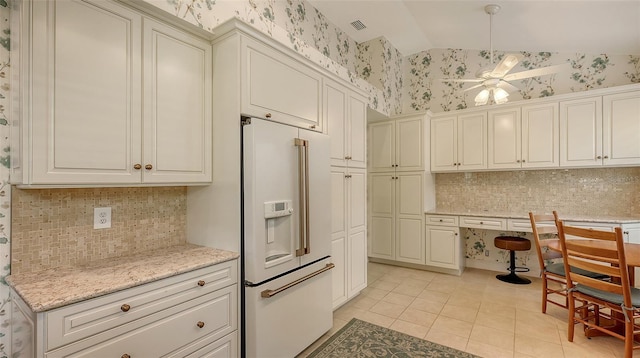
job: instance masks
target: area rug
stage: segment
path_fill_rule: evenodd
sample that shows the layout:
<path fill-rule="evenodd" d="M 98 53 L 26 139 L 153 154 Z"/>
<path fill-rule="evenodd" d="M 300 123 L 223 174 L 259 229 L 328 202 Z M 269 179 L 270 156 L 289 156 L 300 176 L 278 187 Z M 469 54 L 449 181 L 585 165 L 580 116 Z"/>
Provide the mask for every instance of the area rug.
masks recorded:
<path fill-rule="evenodd" d="M 308 356 L 315 358 L 377 357 L 410 358 L 416 357 L 461 358 L 472 358 L 477 356 L 448 347 L 369 323 L 354 318 Z"/>

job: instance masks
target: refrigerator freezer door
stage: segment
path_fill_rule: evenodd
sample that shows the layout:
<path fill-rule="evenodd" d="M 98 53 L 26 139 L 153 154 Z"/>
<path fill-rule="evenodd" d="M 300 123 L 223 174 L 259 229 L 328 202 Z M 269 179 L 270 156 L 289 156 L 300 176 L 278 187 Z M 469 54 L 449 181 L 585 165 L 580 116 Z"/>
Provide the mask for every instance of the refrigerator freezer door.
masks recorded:
<path fill-rule="evenodd" d="M 251 282 L 257 283 L 292 269 L 296 269 L 301 264 L 296 252 L 299 239 L 298 214 L 299 208 L 298 171 L 298 150 L 294 142 L 298 135 L 297 128 L 257 119 L 252 119 L 251 124 L 243 126 L 244 225 L 245 231 L 244 235 L 245 279 Z M 291 211 L 290 215 L 277 216 L 271 214 L 281 208 L 267 211 L 265 207 L 271 205 L 277 206 L 279 203 L 287 203 L 287 211 Z"/>
<path fill-rule="evenodd" d="M 246 358 L 271 358 L 294 357 L 311 344 L 332 327 L 332 306 L 331 299 L 332 291 L 331 270 L 325 270 L 330 260 L 326 259 L 257 287 L 245 287 L 245 306 L 248 317 L 253 317 L 245 322 L 246 336 Z M 319 271 L 322 272 L 298 284 L 285 289 L 272 297 L 263 297 L 263 292 L 275 292 L 293 282 Z"/>

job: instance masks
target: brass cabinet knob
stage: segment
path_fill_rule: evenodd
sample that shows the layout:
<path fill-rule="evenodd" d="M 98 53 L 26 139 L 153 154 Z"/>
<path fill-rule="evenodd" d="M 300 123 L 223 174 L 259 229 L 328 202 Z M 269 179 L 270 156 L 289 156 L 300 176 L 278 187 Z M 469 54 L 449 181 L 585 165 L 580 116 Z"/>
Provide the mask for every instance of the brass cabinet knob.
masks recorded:
<path fill-rule="evenodd" d="M 135 164 L 133 168 L 137 170 L 140 170 L 142 168 L 141 164 Z"/>
<path fill-rule="evenodd" d="M 128 354 L 124 354 L 120 357 L 123 358 L 130 358 L 132 357 Z"/>
<path fill-rule="evenodd" d="M 601 156 L 597 156 L 596 159 L 602 159 L 602 157 Z"/>
<path fill-rule="evenodd" d="M 518 163 L 522 162 L 520 160 L 516 160 L 517 164 Z"/>
<path fill-rule="evenodd" d="M 204 322 L 200 321 L 196 324 L 199 328 L 203 328 L 205 324 Z"/>
<path fill-rule="evenodd" d="M 522 159 L 522 163 L 525 163 L 526 162 L 525 159 Z"/>
<path fill-rule="evenodd" d="M 271 118 L 272 116 L 272 114 L 270 113 L 266 113 L 265 116 L 267 118 Z"/>
<path fill-rule="evenodd" d="M 608 159 L 609 158 L 606 154 L 604 157 L 604 159 Z"/>
<path fill-rule="evenodd" d="M 316 127 L 316 125 L 312 125 L 311 124 L 310 129 L 315 129 Z"/>
<path fill-rule="evenodd" d="M 352 158 L 351 156 L 345 156 L 344 159 L 349 160 L 353 159 Z"/>
<path fill-rule="evenodd" d="M 126 312 L 128 312 L 131 308 L 131 306 L 127 304 L 123 304 L 121 307 L 121 311 Z"/>
<path fill-rule="evenodd" d="M 145 169 L 148 170 L 150 170 L 154 167 L 150 164 L 146 164 L 148 165 L 145 165 Z"/>
<path fill-rule="evenodd" d="M 203 286 L 205 285 L 205 281 L 203 280 L 199 280 L 197 283 L 197 285 L 202 287 Z"/>

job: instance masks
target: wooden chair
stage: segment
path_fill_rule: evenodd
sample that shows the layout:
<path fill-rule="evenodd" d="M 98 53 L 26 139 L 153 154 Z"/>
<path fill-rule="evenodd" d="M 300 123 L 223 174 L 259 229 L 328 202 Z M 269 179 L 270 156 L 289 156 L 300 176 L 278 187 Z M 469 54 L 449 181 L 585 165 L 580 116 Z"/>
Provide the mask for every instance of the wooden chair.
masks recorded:
<path fill-rule="evenodd" d="M 635 323 L 635 319 L 640 318 L 640 290 L 631 286 L 626 262 L 622 231 L 620 228 L 615 228 L 615 232 L 602 231 L 566 226 L 559 220 L 558 225 L 559 237 L 563 255 L 565 270 L 567 277 L 569 312 L 568 323 L 568 340 L 572 343 L 574 334 L 574 327 L 577 322 L 585 324 L 585 330 L 596 330 L 618 338 L 624 340 L 624 358 L 631 358 L 633 354 L 633 349 L 639 349 L 640 345 L 634 345 L 634 334 L 640 334 L 640 327 Z M 612 280 L 598 280 L 569 269 L 571 267 L 609 276 Z M 600 326 L 600 318 L 605 318 L 613 322 L 613 326 Z M 582 301 L 576 307 L 576 300 Z"/>
<path fill-rule="evenodd" d="M 547 302 L 564 308 L 568 308 L 567 294 L 566 289 L 566 280 L 563 262 L 549 262 L 551 260 L 563 257 L 560 252 L 548 250 L 545 240 L 540 235 L 555 236 L 558 232 L 556 224 L 558 217 L 557 211 L 553 211 L 553 214 L 535 214 L 529 211 L 529 216 L 533 233 L 534 241 L 541 272 L 542 284 L 542 313 L 546 313 Z M 558 302 L 550 299 L 549 295 L 555 295 L 562 296 L 562 302 Z M 556 283 L 559 287 L 549 288 L 550 281 Z"/>

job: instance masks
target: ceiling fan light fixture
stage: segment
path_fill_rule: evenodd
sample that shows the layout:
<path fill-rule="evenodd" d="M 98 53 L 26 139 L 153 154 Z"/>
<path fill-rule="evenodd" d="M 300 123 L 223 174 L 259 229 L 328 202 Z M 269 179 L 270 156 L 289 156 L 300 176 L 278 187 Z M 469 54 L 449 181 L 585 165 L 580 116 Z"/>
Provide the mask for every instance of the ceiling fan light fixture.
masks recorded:
<path fill-rule="evenodd" d="M 475 98 L 474 100 L 476 106 L 483 105 L 487 104 L 489 99 L 490 94 L 490 90 L 486 88 L 483 88 L 478 94 Z"/>
<path fill-rule="evenodd" d="M 507 102 L 509 94 L 504 89 L 500 88 L 496 88 L 494 89 L 493 90 L 493 99 L 496 104 L 502 104 Z"/>

